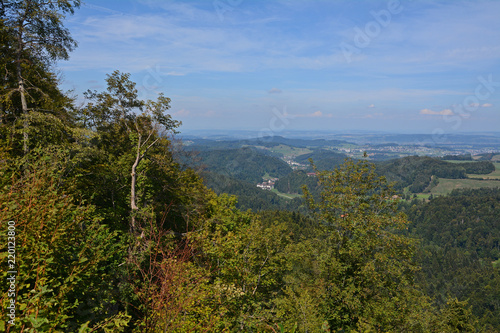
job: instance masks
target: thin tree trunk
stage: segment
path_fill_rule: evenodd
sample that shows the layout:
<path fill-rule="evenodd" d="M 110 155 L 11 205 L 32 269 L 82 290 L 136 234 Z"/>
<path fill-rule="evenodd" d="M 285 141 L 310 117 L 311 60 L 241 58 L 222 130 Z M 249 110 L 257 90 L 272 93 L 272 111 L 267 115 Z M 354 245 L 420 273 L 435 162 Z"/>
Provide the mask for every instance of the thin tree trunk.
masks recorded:
<path fill-rule="evenodd" d="M 22 79 L 22 77 L 19 82 L 19 91 L 21 96 L 21 100 L 23 115 L 24 116 L 23 123 L 23 151 L 25 155 L 27 154 L 29 149 L 28 146 L 29 142 L 28 129 L 29 125 L 28 118 L 28 111 L 27 104 L 25 96 L 24 83 Z"/>
<path fill-rule="evenodd" d="M 131 212 L 131 228 L 133 233 L 135 232 L 136 228 L 135 211 L 139 210 L 136 204 L 136 180 L 137 182 L 136 171 L 137 167 L 141 159 L 140 149 L 141 145 L 141 136 L 139 133 L 139 140 L 137 145 L 137 149 L 136 158 L 132 166 L 131 171 L 131 196 L 130 200 Z"/>
<path fill-rule="evenodd" d="M 29 145 L 28 126 L 29 128 L 28 117 L 28 110 L 25 93 L 25 89 L 24 80 L 22 74 L 21 60 L 21 56 L 23 48 L 22 35 L 22 27 L 17 38 L 18 38 L 18 47 L 16 60 L 17 62 L 16 70 L 17 68 L 18 89 L 21 97 L 21 101 L 23 117 L 23 151 L 25 155 L 28 153 Z"/>

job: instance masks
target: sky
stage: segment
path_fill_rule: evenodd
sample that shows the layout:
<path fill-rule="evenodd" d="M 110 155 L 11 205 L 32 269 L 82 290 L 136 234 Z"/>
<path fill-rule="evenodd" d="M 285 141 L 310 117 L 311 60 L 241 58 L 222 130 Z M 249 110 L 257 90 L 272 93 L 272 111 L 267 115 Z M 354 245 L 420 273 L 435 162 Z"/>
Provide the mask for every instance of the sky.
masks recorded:
<path fill-rule="evenodd" d="M 160 92 L 171 98 L 170 115 L 183 123 L 179 131 L 204 130 L 252 130 L 271 135 L 297 130 L 338 131 L 383 131 L 399 133 L 446 134 L 500 130 L 500 1 L 446 1 L 386 0 L 382 1 L 272 0 L 200 0 L 196 1 L 160 0 L 86 0 L 84 5 L 64 21 L 79 46 L 71 54 L 69 60 L 57 63 L 62 75 L 62 89 L 73 90 L 83 104 L 82 92 L 88 90 L 105 91 L 105 76 L 116 70 L 131 74 L 142 99 L 155 99 Z"/>

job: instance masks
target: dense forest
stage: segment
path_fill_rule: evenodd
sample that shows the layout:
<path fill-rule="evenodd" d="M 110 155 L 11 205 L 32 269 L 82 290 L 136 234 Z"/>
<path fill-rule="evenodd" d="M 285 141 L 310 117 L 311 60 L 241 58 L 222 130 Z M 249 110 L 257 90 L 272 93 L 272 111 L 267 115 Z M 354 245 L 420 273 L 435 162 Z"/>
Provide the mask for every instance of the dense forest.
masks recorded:
<path fill-rule="evenodd" d="M 239 147 L 199 156 L 206 165 L 217 171 L 217 158 L 239 164 L 221 175 L 192 168 L 180 162 L 187 157 L 173 144 L 182 125 L 169 114 L 171 100 L 161 93 L 153 100 L 142 100 L 130 75 L 117 70 L 105 76 L 106 90 L 85 92 L 83 106 L 58 88 L 56 60 L 66 60 L 76 44 L 62 20 L 80 6 L 80 1 L 2 1 L 0 27 L 2 84 L 0 88 L 0 221 L 4 247 L 1 256 L 0 331 L 11 332 L 477 332 L 499 331 L 499 190 L 460 192 L 426 202 L 417 200 L 401 203 L 391 182 L 393 178 L 413 187 L 419 176 L 412 169 L 432 170 L 428 175 L 464 177 L 466 165 L 452 166 L 424 158 L 409 158 L 380 165 L 333 156 L 336 167 L 325 169 L 313 165 L 315 176 L 307 178 L 303 172 L 291 172 L 287 164 L 277 159 L 271 165 L 252 149 Z M 242 187 L 249 184 L 234 178 L 248 167 L 248 180 L 254 181 L 266 172 L 290 178 L 290 185 L 303 187 L 304 199 L 285 201 L 270 193 L 260 197 L 261 206 L 252 210 L 237 207 L 238 197 L 227 195 L 228 186 Z M 203 178 L 218 188 L 216 192 L 206 187 Z M 241 192 L 239 196 L 251 195 L 250 189 Z"/>
<path fill-rule="evenodd" d="M 417 279 L 421 284 L 428 295 L 434 298 L 437 304 L 444 305 L 448 296 L 452 295 L 460 299 L 469 301 L 483 331 L 499 331 L 500 323 L 498 314 L 500 310 L 500 274 L 498 262 L 500 257 L 500 188 L 496 189 L 486 189 L 454 191 L 450 195 L 437 197 L 426 203 L 419 202 L 407 203 L 405 209 L 411 222 L 408 228 L 408 234 L 415 238 L 422 240 L 419 253 L 417 257 L 422 269 Z"/>

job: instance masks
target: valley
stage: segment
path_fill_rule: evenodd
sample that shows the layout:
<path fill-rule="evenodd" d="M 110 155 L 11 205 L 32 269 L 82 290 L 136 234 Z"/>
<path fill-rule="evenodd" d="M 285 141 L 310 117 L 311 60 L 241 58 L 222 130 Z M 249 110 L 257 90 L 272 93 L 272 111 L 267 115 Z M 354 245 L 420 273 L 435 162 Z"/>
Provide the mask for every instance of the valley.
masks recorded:
<path fill-rule="evenodd" d="M 228 135 L 223 138 L 214 138 L 210 136 L 197 137 L 192 134 L 183 139 L 187 142 L 183 148 L 198 155 L 199 162 L 198 166 L 211 173 L 220 174 L 240 182 L 237 190 L 226 192 L 230 194 L 240 194 L 240 204 L 251 208 L 252 204 L 241 197 L 242 192 L 251 193 L 264 196 L 276 196 L 274 202 L 280 203 L 284 200 L 301 200 L 303 184 L 315 188 L 314 170 L 309 161 L 311 158 L 318 170 L 332 170 L 349 158 L 366 160 L 375 163 L 377 170 L 394 183 L 402 198 L 409 200 L 415 197 L 427 199 L 430 195 L 445 195 L 456 189 L 494 188 L 500 186 L 500 134 L 477 135 L 456 135 L 444 140 L 438 145 L 429 143 L 432 137 L 423 135 L 385 135 L 365 134 L 351 135 L 341 134 L 326 136 L 322 138 L 306 136 L 302 137 L 296 134 L 289 138 L 281 136 L 241 139 Z M 209 179 L 205 178 L 207 186 L 219 193 L 224 186 L 219 181 L 216 185 Z M 272 186 L 261 186 L 262 181 L 267 181 L 273 177 Z M 258 187 L 262 192 L 248 191 L 248 187 Z M 294 204 L 289 207 L 298 207 Z"/>

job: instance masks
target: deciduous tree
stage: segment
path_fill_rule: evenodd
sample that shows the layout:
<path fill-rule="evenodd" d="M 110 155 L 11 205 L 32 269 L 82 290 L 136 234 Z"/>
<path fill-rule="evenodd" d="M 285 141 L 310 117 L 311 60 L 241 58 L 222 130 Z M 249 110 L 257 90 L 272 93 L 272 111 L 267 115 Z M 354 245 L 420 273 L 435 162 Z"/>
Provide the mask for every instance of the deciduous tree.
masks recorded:
<path fill-rule="evenodd" d="M 42 69 L 42 82 L 44 78 L 43 74 L 47 74 L 47 69 L 54 61 L 68 58 L 69 52 L 75 48 L 77 44 L 63 24 L 63 19 L 67 13 L 73 14 L 75 8 L 80 7 L 80 0 L 2 0 L 1 4 L 2 18 L 2 36 L 4 41 L 8 42 L 6 63 L 2 64 L 3 76 L 13 80 L 6 80 L 4 84 L 14 81 L 16 86 L 4 87 L 4 99 L 12 96 L 14 92 L 19 94 L 21 115 L 17 113 L 16 117 L 22 116 L 23 122 L 23 150 L 26 155 L 29 148 L 29 136 L 28 131 L 29 123 L 28 112 L 34 109 L 29 106 L 38 101 L 29 93 L 33 91 L 47 98 L 48 93 L 41 84 L 37 84 L 33 70 L 38 67 Z"/>

